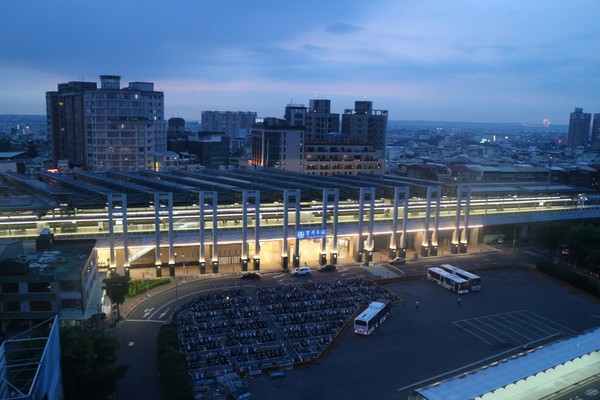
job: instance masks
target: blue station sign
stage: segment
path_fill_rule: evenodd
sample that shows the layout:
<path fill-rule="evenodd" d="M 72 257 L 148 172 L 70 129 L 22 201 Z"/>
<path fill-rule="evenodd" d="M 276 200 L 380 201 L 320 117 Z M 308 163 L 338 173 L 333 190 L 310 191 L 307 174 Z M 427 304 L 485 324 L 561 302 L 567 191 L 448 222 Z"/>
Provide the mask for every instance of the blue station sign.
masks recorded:
<path fill-rule="evenodd" d="M 326 230 L 324 229 L 303 229 L 305 230 L 301 230 L 297 231 L 296 239 L 317 239 L 324 238 L 326 235 Z"/>

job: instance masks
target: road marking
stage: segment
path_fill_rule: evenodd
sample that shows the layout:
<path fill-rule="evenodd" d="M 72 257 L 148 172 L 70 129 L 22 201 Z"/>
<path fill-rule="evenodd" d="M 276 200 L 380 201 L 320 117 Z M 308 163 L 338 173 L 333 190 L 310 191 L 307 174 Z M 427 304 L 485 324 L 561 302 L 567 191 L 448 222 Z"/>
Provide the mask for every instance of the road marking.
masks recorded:
<path fill-rule="evenodd" d="M 166 310 L 159 315 L 159 319 L 161 319 L 167 314 L 170 309 L 171 308 L 167 308 Z"/>
<path fill-rule="evenodd" d="M 147 322 L 155 323 L 159 323 L 164 324 L 165 322 L 166 321 L 158 320 L 154 320 L 148 319 L 150 320 L 131 319 L 126 319 L 125 322 L 140 322 L 149 323 Z"/>
<path fill-rule="evenodd" d="M 393 269 L 401 273 L 402 274 L 406 274 L 406 272 L 390 264 L 389 263 L 388 267 Z"/>
<path fill-rule="evenodd" d="M 519 325 L 509 319 L 506 318 L 501 315 L 497 317 L 505 321 L 506 323 L 503 327 L 515 333 L 520 336 L 524 337 L 527 341 L 533 341 L 534 339 L 515 329 L 513 329 L 508 325 L 511 325 L 516 326 L 518 330 L 520 327 Z"/>
<path fill-rule="evenodd" d="M 576 333 L 576 331 L 553 321 L 536 314 L 531 312 L 527 310 L 521 310 L 523 311 L 519 311 L 519 313 L 523 312 L 524 313 L 528 313 L 535 316 L 535 318 L 530 317 L 528 317 L 532 319 L 539 318 L 540 320 L 544 320 L 551 324 L 553 324 L 559 327 L 563 330 L 567 330 L 573 333 Z M 541 325 L 544 325 L 550 329 L 557 329 L 546 324 L 541 323 Z"/>
<path fill-rule="evenodd" d="M 134 346 L 134 342 L 132 341 L 128 343 L 129 348 L 130 347 Z"/>
<path fill-rule="evenodd" d="M 150 313 L 154 310 L 154 307 L 147 309 L 144 310 L 144 314 L 143 318 L 147 318 Z"/>
<path fill-rule="evenodd" d="M 465 320 L 461 321 L 457 321 L 453 322 L 454 324 L 469 333 L 477 337 L 485 342 L 490 345 L 494 344 L 485 339 L 474 332 L 459 324 L 461 322 L 468 324 L 472 326 L 476 329 L 483 331 L 484 330 L 480 328 L 469 321 L 468 320 Z M 494 335 L 489 335 L 492 336 Z"/>

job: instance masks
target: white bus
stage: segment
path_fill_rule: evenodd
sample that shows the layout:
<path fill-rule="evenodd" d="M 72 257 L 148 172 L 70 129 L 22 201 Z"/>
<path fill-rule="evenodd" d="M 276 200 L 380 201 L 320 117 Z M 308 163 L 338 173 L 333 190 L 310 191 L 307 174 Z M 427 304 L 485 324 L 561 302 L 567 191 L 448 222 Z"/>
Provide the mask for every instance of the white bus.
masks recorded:
<path fill-rule="evenodd" d="M 356 334 L 367 335 L 371 334 L 381 323 L 385 321 L 387 317 L 391 312 L 391 300 L 381 299 L 370 303 L 367 309 L 363 311 L 355 318 L 354 325 L 354 331 Z"/>
<path fill-rule="evenodd" d="M 427 272 L 427 279 L 445 288 L 458 294 L 463 294 L 468 293 L 469 289 L 469 283 L 468 281 L 453 274 L 445 271 L 440 268 L 436 267 L 430 267 Z"/>
<path fill-rule="evenodd" d="M 455 266 L 448 264 L 443 264 L 439 267 L 447 272 L 451 273 L 457 276 L 467 280 L 469 283 L 469 287 L 470 291 L 481 291 L 481 277 L 470 272 L 464 270 Z"/>

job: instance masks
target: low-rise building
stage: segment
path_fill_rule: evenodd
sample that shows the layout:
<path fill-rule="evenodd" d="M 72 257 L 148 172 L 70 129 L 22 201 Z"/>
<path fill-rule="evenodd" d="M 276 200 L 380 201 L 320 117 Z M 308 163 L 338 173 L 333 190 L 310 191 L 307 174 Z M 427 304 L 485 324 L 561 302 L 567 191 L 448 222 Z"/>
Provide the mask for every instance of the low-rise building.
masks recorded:
<path fill-rule="evenodd" d="M 3 333 L 13 329 L 19 331 L 58 315 L 61 323 L 68 324 L 82 323 L 93 315 L 100 314 L 102 305 L 102 282 L 97 267 L 96 240 L 90 239 L 64 240 L 55 240 L 49 229 L 44 229 L 35 242 L 20 240 L 5 240 L 0 242 L 0 325 Z"/>

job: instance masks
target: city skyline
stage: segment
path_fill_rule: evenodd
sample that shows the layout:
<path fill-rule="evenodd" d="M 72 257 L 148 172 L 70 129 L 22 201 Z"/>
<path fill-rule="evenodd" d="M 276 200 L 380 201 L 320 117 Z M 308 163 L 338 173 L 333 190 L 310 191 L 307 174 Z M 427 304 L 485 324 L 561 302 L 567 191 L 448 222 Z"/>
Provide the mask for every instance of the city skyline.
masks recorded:
<path fill-rule="evenodd" d="M 165 116 L 199 120 L 202 110 L 256 111 L 259 117 L 282 117 L 286 103 L 307 104 L 310 98 L 331 99 L 332 111 L 341 113 L 357 100 L 372 100 L 377 108 L 389 110 L 390 120 L 427 120 L 483 122 L 508 122 L 568 124 L 569 114 L 576 106 L 593 113 L 600 112 L 597 95 L 600 83 L 595 73 L 600 63 L 600 56 L 594 51 L 600 10 L 593 1 L 582 0 L 575 3 L 549 2 L 505 2 L 498 4 L 462 1 L 450 3 L 377 1 L 351 4 L 342 1 L 293 3 L 220 1 L 199 3 L 185 0 L 172 4 L 134 0 L 117 5 L 94 0 L 83 3 L 70 0 L 56 1 L 50 9 L 42 0 L 23 2 L 8 0 L 1 3 L 0 46 L 0 114 L 45 114 L 45 92 L 55 90 L 58 82 L 99 80 L 99 74 L 121 75 L 123 83 L 138 81 L 155 82 L 156 90 L 165 92 Z"/>

